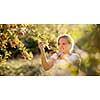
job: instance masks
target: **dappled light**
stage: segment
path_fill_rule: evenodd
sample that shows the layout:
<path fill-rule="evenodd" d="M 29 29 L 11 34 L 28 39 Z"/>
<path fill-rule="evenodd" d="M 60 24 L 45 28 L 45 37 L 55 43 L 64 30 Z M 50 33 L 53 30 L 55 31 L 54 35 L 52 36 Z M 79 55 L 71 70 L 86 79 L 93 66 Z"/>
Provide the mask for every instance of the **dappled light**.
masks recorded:
<path fill-rule="evenodd" d="M 81 60 L 80 63 L 76 64 L 77 68 L 75 67 L 70 67 L 70 70 L 72 70 L 72 75 L 78 75 L 77 72 L 78 69 L 82 70 L 81 71 L 81 73 L 85 73 L 82 75 L 92 76 L 97 75 L 95 76 L 100 75 L 100 42 L 99 44 L 100 38 L 100 25 L 98 24 L 0 24 L 0 75 L 7 75 L 5 76 L 14 75 L 14 76 L 18 75 L 22 76 L 27 75 L 37 76 L 44 75 L 45 72 L 43 68 L 42 67 L 40 56 L 40 50 L 38 46 L 38 43 L 42 41 L 44 41 L 46 45 L 45 49 L 47 58 L 51 57 L 50 56 L 48 52 L 52 49 L 56 52 L 58 51 L 57 44 L 57 37 L 63 34 L 70 34 L 74 40 L 75 42 L 75 44 L 73 52 L 78 54 Z"/>

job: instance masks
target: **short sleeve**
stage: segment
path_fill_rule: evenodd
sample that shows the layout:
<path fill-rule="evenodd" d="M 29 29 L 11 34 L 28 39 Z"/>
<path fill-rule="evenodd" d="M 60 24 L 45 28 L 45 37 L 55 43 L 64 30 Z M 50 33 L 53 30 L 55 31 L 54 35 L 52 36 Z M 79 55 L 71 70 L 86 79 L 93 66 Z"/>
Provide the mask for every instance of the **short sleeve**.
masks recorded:
<path fill-rule="evenodd" d="M 56 60 L 58 56 L 57 55 L 55 52 L 50 58 L 55 59 Z"/>
<path fill-rule="evenodd" d="M 78 63 L 79 65 L 80 61 L 80 56 L 77 54 L 73 53 L 69 58 L 69 59 L 73 64 Z"/>

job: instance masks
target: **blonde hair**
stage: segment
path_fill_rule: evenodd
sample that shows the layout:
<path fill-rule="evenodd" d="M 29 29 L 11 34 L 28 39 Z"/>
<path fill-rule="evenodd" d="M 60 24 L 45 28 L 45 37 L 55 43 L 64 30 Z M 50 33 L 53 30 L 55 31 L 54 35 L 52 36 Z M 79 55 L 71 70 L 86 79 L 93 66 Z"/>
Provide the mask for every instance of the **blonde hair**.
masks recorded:
<path fill-rule="evenodd" d="M 74 41 L 72 37 L 68 34 L 64 34 L 60 36 L 59 36 L 57 40 L 59 42 L 60 39 L 63 38 L 67 40 L 69 44 L 71 44 L 70 54 L 71 53 L 72 53 L 74 46 Z"/>

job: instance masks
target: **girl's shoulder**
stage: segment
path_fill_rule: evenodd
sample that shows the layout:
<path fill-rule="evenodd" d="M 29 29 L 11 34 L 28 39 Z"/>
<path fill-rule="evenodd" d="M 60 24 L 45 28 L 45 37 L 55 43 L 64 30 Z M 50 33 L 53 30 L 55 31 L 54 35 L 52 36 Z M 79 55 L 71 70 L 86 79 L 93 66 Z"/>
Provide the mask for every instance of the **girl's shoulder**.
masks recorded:
<path fill-rule="evenodd" d="M 80 56 L 78 54 L 74 53 L 73 53 L 71 54 L 70 54 L 69 58 L 71 61 L 75 61 L 80 60 Z"/>
<path fill-rule="evenodd" d="M 69 56 L 75 58 L 79 58 L 81 56 L 77 55 L 79 54 L 73 53 Z"/>
<path fill-rule="evenodd" d="M 55 59 L 55 61 L 58 57 L 59 56 L 55 53 L 49 58 Z"/>

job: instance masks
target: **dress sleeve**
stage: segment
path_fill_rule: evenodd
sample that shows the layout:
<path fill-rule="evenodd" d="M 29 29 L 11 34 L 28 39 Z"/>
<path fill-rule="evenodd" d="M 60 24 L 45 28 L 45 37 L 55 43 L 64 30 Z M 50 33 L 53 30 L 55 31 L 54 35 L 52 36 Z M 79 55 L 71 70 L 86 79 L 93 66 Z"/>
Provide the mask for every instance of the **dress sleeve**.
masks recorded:
<path fill-rule="evenodd" d="M 55 52 L 54 54 L 49 58 L 54 59 L 56 60 L 58 56 L 57 55 Z"/>
<path fill-rule="evenodd" d="M 79 64 L 81 61 L 80 56 L 77 54 L 73 53 L 70 57 L 71 58 L 69 58 L 72 63 L 75 64 Z"/>

